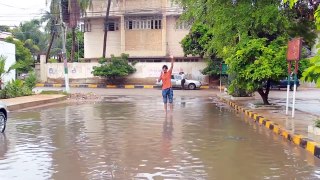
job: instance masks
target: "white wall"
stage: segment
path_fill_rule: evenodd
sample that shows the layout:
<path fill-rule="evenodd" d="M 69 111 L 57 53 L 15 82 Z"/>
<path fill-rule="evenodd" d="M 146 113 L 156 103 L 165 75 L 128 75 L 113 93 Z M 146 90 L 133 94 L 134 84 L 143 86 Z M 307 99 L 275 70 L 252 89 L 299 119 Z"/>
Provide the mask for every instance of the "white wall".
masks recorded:
<path fill-rule="evenodd" d="M 93 69 L 94 66 L 98 66 L 100 64 L 96 63 L 68 63 L 68 74 L 69 78 L 75 79 L 92 78 L 94 77 L 92 73 Z M 46 63 L 47 78 L 55 79 L 64 78 L 64 64 L 62 63 L 48 63 L 47 65 Z"/>
<path fill-rule="evenodd" d="M 204 62 L 176 62 L 174 65 L 173 73 L 175 73 L 184 72 L 187 76 L 188 77 L 197 80 L 203 80 L 205 76 L 201 74 L 201 70 L 202 70 L 206 67 L 206 63 Z M 131 78 L 149 78 L 151 77 L 158 78 L 161 72 L 161 67 L 165 64 L 169 67 L 170 67 L 170 63 L 137 63 L 135 66 L 136 70 L 137 69 L 136 73 L 133 74 L 128 77 Z"/>
<path fill-rule="evenodd" d="M 6 59 L 5 69 L 8 70 L 10 66 L 11 66 L 16 63 L 15 50 L 15 45 L 13 44 L 0 41 L 0 55 L 1 55 L 7 58 Z M 13 70 L 8 73 L 9 74 L 4 75 L 2 79 L 4 84 L 12 80 L 15 80 L 16 70 Z"/>
<path fill-rule="evenodd" d="M 177 19 L 178 18 L 174 16 L 171 16 L 167 17 L 167 41 L 169 54 L 172 54 L 177 57 L 183 57 L 184 55 L 184 53 L 180 43 L 185 36 L 189 33 L 189 30 L 183 29 L 176 29 Z"/>
<path fill-rule="evenodd" d="M 91 24 L 91 32 L 88 32 L 84 33 L 84 57 L 87 58 L 97 58 L 102 57 L 103 41 L 104 36 L 103 23 L 104 25 L 103 19 L 94 19 L 90 20 Z M 108 31 L 107 42 L 107 46 L 106 55 L 108 58 L 112 54 L 118 57 L 121 53 L 121 34 L 120 29 L 117 31 Z"/>
<path fill-rule="evenodd" d="M 141 62 L 134 65 L 137 70 L 136 72 L 128 77 L 128 79 L 132 78 L 135 79 L 154 78 L 158 78 L 160 74 L 162 66 L 166 64 L 170 67 L 170 63 L 146 63 Z M 201 74 L 201 70 L 206 67 L 206 62 L 175 62 L 173 73 L 178 73 L 183 71 L 188 77 L 197 80 L 204 81 L 206 76 Z M 89 79 L 94 77 L 91 72 L 93 71 L 93 66 L 99 66 L 99 63 L 68 63 L 69 77 L 71 79 Z M 47 78 L 54 79 L 60 79 L 64 78 L 64 72 L 63 63 L 51 63 L 47 64 L 46 63 Z"/>

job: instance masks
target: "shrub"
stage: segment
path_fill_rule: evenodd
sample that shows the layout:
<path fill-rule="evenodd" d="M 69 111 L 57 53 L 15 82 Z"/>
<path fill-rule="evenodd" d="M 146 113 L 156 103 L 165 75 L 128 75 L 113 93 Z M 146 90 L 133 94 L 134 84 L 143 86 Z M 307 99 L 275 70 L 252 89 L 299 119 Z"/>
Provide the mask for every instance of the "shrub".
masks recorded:
<path fill-rule="evenodd" d="M 119 57 L 111 56 L 111 60 L 107 61 L 106 59 L 102 58 L 98 61 L 101 65 L 97 67 L 94 67 L 93 74 L 93 75 L 102 77 L 106 77 L 110 79 L 114 80 L 117 78 L 123 78 L 135 72 L 136 70 L 134 67 L 135 63 L 131 63 L 131 65 L 128 60 L 129 56 L 130 55 L 124 54 L 123 54 Z"/>
<path fill-rule="evenodd" d="M 1 99 L 15 98 L 16 97 L 32 95 L 32 89 L 27 86 L 22 80 L 14 80 L 8 83 L 7 83 L 4 89 L 0 91 L 0 95 Z"/>
<path fill-rule="evenodd" d="M 35 86 L 36 87 L 37 80 L 37 76 L 36 76 L 35 72 L 30 72 L 29 75 L 25 80 L 25 84 L 28 88 L 32 90 Z"/>
<path fill-rule="evenodd" d="M 315 126 L 315 127 L 320 128 L 320 119 L 318 119 L 317 121 L 316 119 Z"/>
<path fill-rule="evenodd" d="M 56 59 L 49 59 L 48 62 L 51 63 L 58 63 L 58 60 Z"/>

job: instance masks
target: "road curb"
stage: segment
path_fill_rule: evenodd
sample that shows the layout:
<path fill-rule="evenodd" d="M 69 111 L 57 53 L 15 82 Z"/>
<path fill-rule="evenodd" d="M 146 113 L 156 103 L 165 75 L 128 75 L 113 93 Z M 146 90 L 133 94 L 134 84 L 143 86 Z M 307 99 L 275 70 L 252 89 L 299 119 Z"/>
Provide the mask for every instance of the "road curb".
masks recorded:
<path fill-rule="evenodd" d="M 114 85 L 96 84 L 70 84 L 70 87 L 77 88 L 98 88 L 115 89 L 157 89 L 161 88 L 161 86 L 153 85 Z M 35 87 L 65 87 L 65 85 L 63 84 L 42 83 L 39 83 L 35 85 L 37 86 Z M 216 89 L 216 87 L 205 86 L 201 86 L 200 90 L 201 89 Z"/>
<path fill-rule="evenodd" d="M 284 140 L 287 140 L 301 147 L 320 159 L 320 144 L 309 139 L 308 138 L 301 135 L 292 133 L 289 131 L 285 129 L 276 123 L 269 119 L 264 118 L 263 116 L 247 108 L 240 106 L 226 98 L 219 96 L 220 100 L 221 100 L 225 102 L 235 110 L 239 112 L 244 114 L 258 124 L 265 127 L 273 132 L 278 135 L 283 137 Z"/>
<path fill-rule="evenodd" d="M 14 111 L 23 109 L 28 108 L 39 106 L 47 104 L 54 103 L 68 99 L 67 98 L 67 96 L 63 96 L 61 97 L 53 98 L 51 99 L 39 100 L 28 102 L 21 103 L 12 105 L 8 105 L 7 107 L 9 111 Z"/>

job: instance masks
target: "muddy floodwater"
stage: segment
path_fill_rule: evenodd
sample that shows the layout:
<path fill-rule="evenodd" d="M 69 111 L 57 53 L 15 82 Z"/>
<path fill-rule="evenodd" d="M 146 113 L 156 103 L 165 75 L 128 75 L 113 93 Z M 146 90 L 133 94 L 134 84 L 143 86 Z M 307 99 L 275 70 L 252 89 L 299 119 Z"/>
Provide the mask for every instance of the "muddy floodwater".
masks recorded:
<path fill-rule="evenodd" d="M 245 118 L 242 114 L 237 114 L 227 107 L 214 99 L 204 98 L 177 97 L 175 101 L 174 112 L 166 116 L 163 111 L 163 106 L 160 98 L 148 97 L 111 97 L 105 97 L 104 102 L 92 103 L 66 103 L 12 113 L 8 122 L 6 133 L 0 136 L 0 180 L 20 179 L 25 180 L 59 179 L 64 180 L 97 179 L 170 179 L 197 180 L 206 179 L 210 180 L 219 179 L 314 179 L 320 178 L 320 161 L 306 151 L 283 140 L 269 131 Z"/>

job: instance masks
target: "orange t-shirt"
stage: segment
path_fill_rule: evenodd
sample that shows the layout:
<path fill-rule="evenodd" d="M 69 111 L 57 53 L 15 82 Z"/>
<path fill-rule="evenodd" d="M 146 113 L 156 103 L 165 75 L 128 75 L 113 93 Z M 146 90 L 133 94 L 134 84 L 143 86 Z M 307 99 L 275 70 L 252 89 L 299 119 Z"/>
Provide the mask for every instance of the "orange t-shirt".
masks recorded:
<path fill-rule="evenodd" d="M 162 89 L 167 89 L 172 87 L 171 82 L 171 80 L 172 70 L 168 70 L 165 74 L 164 71 L 161 76 L 161 79 L 163 83 L 162 84 Z"/>

